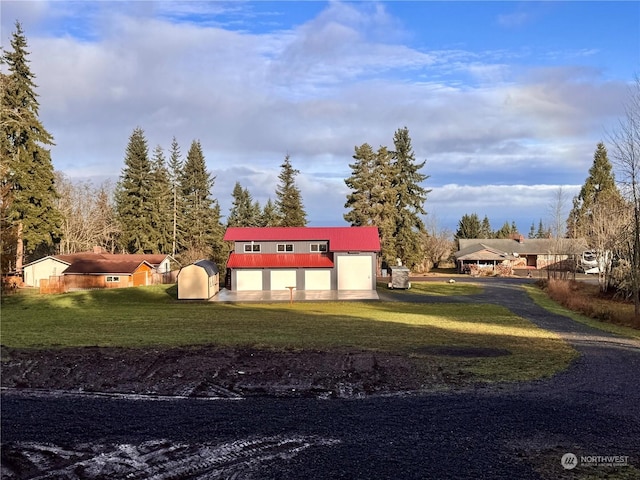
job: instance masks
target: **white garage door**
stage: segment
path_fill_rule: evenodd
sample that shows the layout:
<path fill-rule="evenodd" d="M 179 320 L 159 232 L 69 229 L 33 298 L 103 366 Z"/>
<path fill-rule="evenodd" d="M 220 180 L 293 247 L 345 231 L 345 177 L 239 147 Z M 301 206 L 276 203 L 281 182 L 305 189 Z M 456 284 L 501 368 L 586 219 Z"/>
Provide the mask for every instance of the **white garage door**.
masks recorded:
<path fill-rule="evenodd" d="M 338 285 L 338 290 L 372 290 L 372 257 L 368 256 L 339 256 L 337 259 Z"/>
<path fill-rule="evenodd" d="M 236 274 L 237 285 L 236 287 L 238 291 L 262 290 L 262 270 L 239 270 Z"/>
<path fill-rule="evenodd" d="M 296 270 L 273 270 L 271 273 L 271 290 L 285 290 L 291 286 L 296 286 Z"/>
<path fill-rule="evenodd" d="M 331 270 L 305 270 L 305 290 L 331 290 Z"/>

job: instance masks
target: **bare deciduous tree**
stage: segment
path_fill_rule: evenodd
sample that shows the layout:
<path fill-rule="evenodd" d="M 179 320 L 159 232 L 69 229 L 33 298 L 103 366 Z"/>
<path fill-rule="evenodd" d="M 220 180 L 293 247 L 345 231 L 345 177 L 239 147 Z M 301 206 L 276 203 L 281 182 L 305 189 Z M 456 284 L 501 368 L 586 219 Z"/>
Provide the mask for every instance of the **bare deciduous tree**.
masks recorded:
<path fill-rule="evenodd" d="M 425 232 L 422 233 L 422 242 L 424 254 L 424 259 L 422 263 L 422 271 L 428 271 L 433 267 L 438 268 L 439 263 L 448 260 L 452 255 L 454 248 L 453 233 L 446 229 L 439 228 L 436 219 L 432 217 L 425 227 Z"/>
<path fill-rule="evenodd" d="M 640 325 L 640 77 L 636 75 L 634 84 L 630 88 L 628 101 L 625 107 L 624 117 L 619 120 L 617 127 L 609 136 L 609 140 L 612 146 L 612 154 L 613 162 L 619 172 L 617 176 L 622 186 L 622 192 L 631 205 L 632 209 L 630 267 L 630 277 L 636 325 Z"/>
<path fill-rule="evenodd" d="M 60 173 L 56 173 L 56 183 L 59 194 L 59 198 L 57 207 L 62 215 L 62 239 L 59 246 L 59 253 L 67 254 L 90 250 L 95 246 L 100 246 L 114 253 L 116 249 L 117 228 L 110 200 L 109 186 L 105 184 L 97 188 L 89 182 L 83 181 L 72 181 Z"/>

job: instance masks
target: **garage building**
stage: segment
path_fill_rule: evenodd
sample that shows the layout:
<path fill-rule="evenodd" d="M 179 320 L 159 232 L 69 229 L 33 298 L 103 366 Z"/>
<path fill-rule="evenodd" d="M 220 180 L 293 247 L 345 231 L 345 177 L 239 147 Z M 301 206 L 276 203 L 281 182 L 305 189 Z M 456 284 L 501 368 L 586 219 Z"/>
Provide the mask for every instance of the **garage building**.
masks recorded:
<path fill-rule="evenodd" d="M 376 257 L 380 249 L 378 227 L 229 227 L 223 240 L 234 243 L 227 264 L 227 288 L 238 291 L 283 290 L 292 287 L 299 290 L 376 290 Z"/>

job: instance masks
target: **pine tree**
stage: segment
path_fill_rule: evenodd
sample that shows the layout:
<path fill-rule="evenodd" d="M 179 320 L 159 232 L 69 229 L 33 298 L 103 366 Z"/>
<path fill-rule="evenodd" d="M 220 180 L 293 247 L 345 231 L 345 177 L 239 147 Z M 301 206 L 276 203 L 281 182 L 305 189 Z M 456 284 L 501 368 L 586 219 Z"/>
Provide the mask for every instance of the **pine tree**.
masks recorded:
<path fill-rule="evenodd" d="M 482 221 L 480 228 L 479 238 L 489 239 L 494 237 L 494 233 L 490 225 L 490 222 L 487 216 L 485 215 Z"/>
<path fill-rule="evenodd" d="M 212 190 L 215 180 L 207 170 L 200 142 L 194 139 L 187 155 L 181 179 L 181 191 L 184 202 L 184 235 L 187 248 L 183 255 L 184 259 L 188 262 L 203 258 L 209 258 L 221 265 L 226 261 L 227 253 L 227 248 L 222 240 L 223 236 L 223 228 L 221 222 L 221 214 L 219 204 L 212 196 Z"/>
<path fill-rule="evenodd" d="M 178 251 L 183 249 L 184 244 L 182 226 L 184 222 L 184 215 L 183 217 L 184 205 L 182 191 L 180 187 L 183 165 L 180 148 L 174 135 L 170 148 L 168 166 L 169 180 L 171 188 L 172 198 L 171 212 L 172 218 L 172 224 L 171 231 L 172 235 L 171 248 L 172 256 L 175 256 Z"/>
<path fill-rule="evenodd" d="M 423 257 L 421 235 L 425 231 L 423 222 L 419 215 L 425 215 L 424 205 L 427 195 L 430 191 L 422 187 L 421 183 L 428 179 L 427 175 L 420 173 L 426 162 L 416 162 L 408 130 L 405 126 L 394 133 L 394 150 L 393 154 L 394 178 L 392 186 L 396 196 L 396 208 L 397 214 L 396 219 L 395 240 L 397 256 L 402 260 L 403 264 L 411 268 L 421 262 Z"/>
<path fill-rule="evenodd" d="M 278 177 L 279 181 L 276 191 L 276 207 L 279 219 L 279 226 L 287 227 L 296 226 L 306 226 L 306 213 L 303 206 L 300 191 L 295 183 L 295 176 L 300 173 L 299 170 L 293 168 L 291 164 L 289 155 L 287 154 L 281 167 L 281 172 Z"/>
<path fill-rule="evenodd" d="M 507 239 L 511 237 L 512 233 L 512 226 L 508 223 L 510 222 L 505 222 L 501 228 L 495 232 L 495 238 L 500 239 Z"/>
<path fill-rule="evenodd" d="M 11 41 L 12 50 L 3 53 L 2 63 L 7 65 L 8 75 L 2 75 L 1 125 L 2 139 L 0 144 L 2 163 L 1 175 L 2 209 L 2 256 L 7 255 L 15 261 L 14 268 L 21 273 L 25 255 L 31 254 L 38 248 L 48 251 L 59 241 L 61 216 L 56 207 L 57 194 L 55 187 L 54 171 L 49 150 L 45 147 L 53 145 L 53 138 L 39 120 L 39 103 L 37 99 L 35 75 L 30 71 L 26 39 L 20 23 L 16 22 Z"/>
<path fill-rule="evenodd" d="M 455 234 L 455 239 L 473 239 L 480 238 L 481 230 L 481 226 L 479 218 L 477 214 L 473 213 L 474 214 L 465 214 L 461 219 L 458 224 L 458 229 Z"/>
<path fill-rule="evenodd" d="M 366 143 L 358 147 L 355 147 L 355 152 L 352 158 L 356 161 L 348 166 L 352 169 L 352 175 L 345 180 L 345 184 L 351 189 L 352 193 L 349 193 L 344 207 L 351 210 L 343 216 L 345 220 L 353 226 L 362 226 L 374 224 L 374 210 L 377 206 L 373 203 L 374 191 L 379 179 L 378 173 L 376 170 L 376 155 L 369 144 Z"/>
<path fill-rule="evenodd" d="M 273 201 L 269 198 L 265 204 L 263 208 L 260 216 L 260 220 L 258 226 L 263 227 L 271 227 L 279 225 L 279 219 L 276 207 Z"/>
<path fill-rule="evenodd" d="M 131 135 L 126 150 L 123 169 L 116 187 L 115 200 L 117 213 L 121 228 L 121 240 L 124 251 L 131 253 L 150 253 L 155 252 L 157 248 L 154 238 L 153 213 L 154 203 L 153 194 L 152 165 L 148 155 L 148 149 L 146 137 L 142 128 L 136 126 Z"/>
<path fill-rule="evenodd" d="M 595 152 L 592 165 L 589 170 L 589 175 L 586 180 L 579 193 L 573 200 L 573 207 L 569 215 L 567 222 L 567 235 L 572 238 L 586 237 L 591 221 L 593 208 L 598 202 L 601 196 L 605 196 L 610 194 L 619 195 L 614 176 L 612 164 L 609 160 L 606 148 L 603 142 L 598 142 Z"/>
<path fill-rule="evenodd" d="M 232 195 L 233 200 L 231 209 L 227 219 L 227 227 L 250 227 L 259 226 L 261 221 L 260 217 L 261 213 L 259 203 L 253 201 L 250 193 L 247 188 L 242 188 L 240 183 L 236 181 Z"/>
<path fill-rule="evenodd" d="M 173 194 L 170 177 L 162 147 L 158 145 L 154 151 L 152 162 L 152 196 L 153 206 L 151 212 L 152 217 L 151 221 L 156 247 L 153 252 L 166 254 L 172 251 L 173 203 Z"/>
<path fill-rule="evenodd" d="M 542 220 L 540 218 L 538 227 L 535 238 L 542 239 L 551 237 L 551 233 L 549 229 L 544 227 Z"/>

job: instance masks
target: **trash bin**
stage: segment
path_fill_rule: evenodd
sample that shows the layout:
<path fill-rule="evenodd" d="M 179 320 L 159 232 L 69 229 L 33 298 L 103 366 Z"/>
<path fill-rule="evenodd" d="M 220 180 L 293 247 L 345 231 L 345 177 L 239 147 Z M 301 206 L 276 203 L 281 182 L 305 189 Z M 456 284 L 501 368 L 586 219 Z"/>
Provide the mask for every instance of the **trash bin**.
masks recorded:
<path fill-rule="evenodd" d="M 402 266 L 391 266 L 391 279 L 388 285 L 389 289 L 408 289 L 412 286 L 409 281 L 409 268 Z"/>

